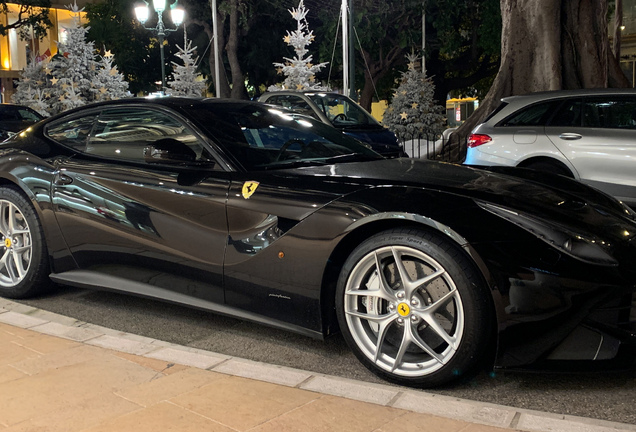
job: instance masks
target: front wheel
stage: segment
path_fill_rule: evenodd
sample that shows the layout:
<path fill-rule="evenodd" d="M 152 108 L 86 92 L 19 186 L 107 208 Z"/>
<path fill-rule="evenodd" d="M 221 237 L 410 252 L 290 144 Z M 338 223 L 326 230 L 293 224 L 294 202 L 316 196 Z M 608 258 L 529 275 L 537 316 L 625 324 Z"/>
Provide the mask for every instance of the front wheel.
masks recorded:
<path fill-rule="evenodd" d="M 49 272 L 47 255 L 40 223 L 31 204 L 18 190 L 11 187 L 0 187 L 0 296 L 11 298 L 24 298 L 37 294 L 49 285 L 48 276 Z"/>
<path fill-rule="evenodd" d="M 345 262 L 338 282 L 336 303 L 338 320 L 345 339 L 360 361 L 373 372 L 385 379 L 404 385 L 420 387 L 432 387 L 450 382 L 474 372 L 484 359 L 492 331 L 489 294 L 472 264 L 455 246 L 440 236 L 416 229 L 397 229 L 379 233 L 359 245 Z"/>

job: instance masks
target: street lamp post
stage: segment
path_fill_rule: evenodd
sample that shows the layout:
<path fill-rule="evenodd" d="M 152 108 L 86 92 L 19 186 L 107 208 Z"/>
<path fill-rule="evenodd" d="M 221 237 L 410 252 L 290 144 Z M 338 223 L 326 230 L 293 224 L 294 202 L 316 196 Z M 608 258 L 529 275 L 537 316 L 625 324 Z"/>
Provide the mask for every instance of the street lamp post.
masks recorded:
<path fill-rule="evenodd" d="M 160 49 L 161 70 L 162 82 L 161 94 L 165 94 L 166 85 L 164 51 L 164 38 L 168 33 L 178 30 L 176 29 L 167 28 L 164 24 L 162 15 L 166 7 L 166 0 L 151 0 L 154 9 L 158 16 L 158 24 L 154 27 L 145 27 L 145 23 L 148 19 L 150 13 L 147 2 L 135 7 L 135 14 L 137 19 L 145 29 L 156 32 L 158 37 Z M 184 10 L 182 8 L 176 7 L 176 3 L 170 9 L 172 23 L 177 27 L 183 22 L 185 14 Z"/>

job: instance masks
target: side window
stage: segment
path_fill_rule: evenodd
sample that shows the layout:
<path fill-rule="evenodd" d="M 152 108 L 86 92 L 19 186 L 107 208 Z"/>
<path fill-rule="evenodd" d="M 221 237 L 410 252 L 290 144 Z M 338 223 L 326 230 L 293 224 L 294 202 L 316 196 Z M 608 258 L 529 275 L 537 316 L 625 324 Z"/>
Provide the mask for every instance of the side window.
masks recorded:
<path fill-rule="evenodd" d="M 632 129 L 636 128 L 636 100 L 624 98 L 602 99 L 594 99 L 586 100 L 584 107 L 584 126 L 600 128 L 609 128 Z"/>
<path fill-rule="evenodd" d="M 53 140 L 59 143 L 73 148 L 80 151 L 85 151 L 88 137 L 91 131 L 97 116 L 98 115 L 94 114 L 69 120 L 65 120 L 49 125 L 44 133 Z"/>
<path fill-rule="evenodd" d="M 0 120 L 7 121 L 14 121 L 19 120 L 18 112 L 15 108 L 11 107 L 0 107 Z"/>
<path fill-rule="evenodd" d="M 283 106 L 283 104 L 281 100 L 281 96 L 271 96 L 273 97 L 269 97 L 265 102 L 265 103 L 270 104 Z"/>
<path fill-rule="evenodd" d="M 580 127 L 582 123 L 582 118 L 581 114 L 582 108 L 582 99 L 574 99 L 572 100 L 566 100 L 557 110 L 557 111 L 553 117 L 549 122 L 549 126 L 563 126 Z"/>
<path fill-rule="evenodd" d="M 31 111 L 26 109 L 19 109 L 18 111 L 20 119 L 24 121 L 30 121 L 35 122 L 40 121 L 42 117 Z"/>
<path fill-rule="evenodd" d="M 208 152 L 193 133 L 184 125 L 174 118 L 161 112 L 143 108 L 117 108 L 104 111 L 100 114 L 85 150 L 86 153 L 97 156 L 141 162 L 145 161 L 144 149 L 149 145 L 160 141 L 163 146 L 172 142 L 176 146 L 183 143 L 193 151 L 197 161 L 212 160 Z"/>
<path fill-rule="evenodd" d="M 503 121 L 498 125 L 503 126 L 540 126 L 545 124 L 547 118 L 551 112 L 552 108 L 555 104 L 554 102 L 544 102 L 526 108 L 514 114 Z M 499 107 L 496 111 L 500 109 Z"/>

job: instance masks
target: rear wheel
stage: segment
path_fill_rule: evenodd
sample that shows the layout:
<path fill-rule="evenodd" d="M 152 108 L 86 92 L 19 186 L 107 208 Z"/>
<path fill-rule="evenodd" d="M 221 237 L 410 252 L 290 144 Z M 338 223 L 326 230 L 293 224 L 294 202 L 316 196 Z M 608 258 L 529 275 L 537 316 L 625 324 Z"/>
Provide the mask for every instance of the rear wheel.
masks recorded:
<path fill-rule="evenodd" d="M 390 230 L 371 237 L 354 250 L 345 263 L 338 282 L 336 304 L 339 323 L 346 341 L 362 363 L 382 378 L 401 384 L 420 387 L 430 387 L 447 383 L 474 372 L 481 363 L 492 331 L 488 294 L 472 265 L 465 256 L 445 239 L 421 230 Z"/>
<path fill-rule="evenodd" d="M 40 223 L 30 202 L 17 190 L 11 187 L 0 187 L 0 296 L 14 298 L 22 298 L 31 296 L 40 292 L 49 285 L 48 276 L 48 261 Z"/>

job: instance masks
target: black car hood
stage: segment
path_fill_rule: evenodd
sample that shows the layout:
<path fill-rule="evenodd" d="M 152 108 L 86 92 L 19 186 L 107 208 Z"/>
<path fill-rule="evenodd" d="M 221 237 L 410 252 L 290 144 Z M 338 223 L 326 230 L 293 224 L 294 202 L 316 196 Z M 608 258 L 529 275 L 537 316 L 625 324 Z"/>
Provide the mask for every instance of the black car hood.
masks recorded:
<path fill-rule="evenodd" d="M 369 162 L 349 163 L 302 168 L 295 171 L 304 175 L 328 177 L 331 182 L 357 183 L 362 187 L 387 186 L 398 186 L 419 188 L 457 195 L 487 202 L 550 220 L 574 223 L 578 225 L 586 220 L 590 225 L 597 223 L 599 212 L 624 217 L 626 211 L 616 200 L 592 188 L 565 177 L 521 168 L 481 169 L 440 162 L 403 158 L 398 159 L 387 159 Z M 590 213 L 594 213 L 594 217 L 590 217 Z"/>

